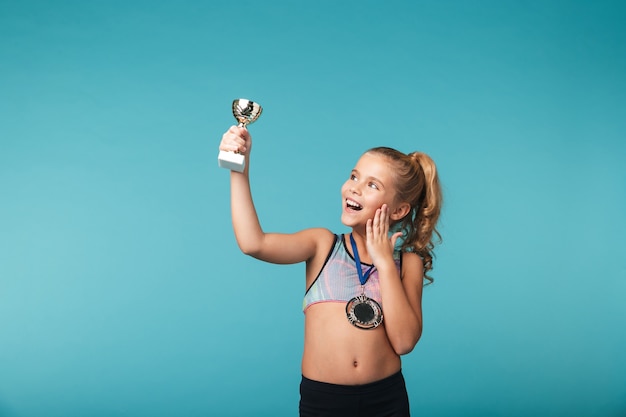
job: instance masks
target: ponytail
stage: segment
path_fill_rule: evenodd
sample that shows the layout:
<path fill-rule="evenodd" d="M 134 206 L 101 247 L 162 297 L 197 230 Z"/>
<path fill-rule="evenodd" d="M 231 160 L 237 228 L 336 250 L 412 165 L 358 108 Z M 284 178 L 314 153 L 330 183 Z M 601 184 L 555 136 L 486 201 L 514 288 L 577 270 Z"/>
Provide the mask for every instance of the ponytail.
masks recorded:
<path fill-rule="evenodd" d="M 427 154 L 419 152 L 413 152 L 408 155 L 422 174 L 424 181 L 424 185 L 422 195 L 419 200 L 420 204 L 416 208 L 410 230 L 414 231 L 412 236 L 404 241 L 403 249 L 412 250 L 419 254 L 423 260 L 424 266 L 425 277 L 431 284 L 434 280 L 426 273 L 433 268 L 432 262 L 434 255 L 433 251 L 436 244 L 441 242 L 441 236 L 436 227 L 440 214 L 443 200 L 441 188 L 436 166 L 434 162 Z"/>

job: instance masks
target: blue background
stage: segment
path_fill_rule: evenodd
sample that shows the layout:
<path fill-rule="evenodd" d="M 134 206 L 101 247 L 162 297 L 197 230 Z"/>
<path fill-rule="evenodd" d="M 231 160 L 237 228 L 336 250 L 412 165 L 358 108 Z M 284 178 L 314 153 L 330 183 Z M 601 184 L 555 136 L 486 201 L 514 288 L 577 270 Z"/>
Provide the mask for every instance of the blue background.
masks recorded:
<path fill-rule="evenodd" d="M 277 266 L 248 259 L 237 250 L 230 225 L 228 172 L 217 167 L 217 149 L 221 135 L 234 121 L 230 108 L 233 98 L 246 97 L 262 103 L 265 113 L 250 129 L 254 137 L 252 185 L 264 229 L 287 232 L 320 225 L 341 233 L 339 189 L 361 152 L 377 144 L 428 152 L 438 163 L 447 201 L 440 226 L 445 242 L 438 248 L 433 285 L 424 290 L 424 335 L 415 350 L 403 360 L 413 414 L 433 416 L 623 416 L 626 412 L 626 28 L 626 5 L 619 1 L 269 1 L 0 1 L 0 417 L 61 416 L 296 416 L 303 323 L 304 266 Z"/>

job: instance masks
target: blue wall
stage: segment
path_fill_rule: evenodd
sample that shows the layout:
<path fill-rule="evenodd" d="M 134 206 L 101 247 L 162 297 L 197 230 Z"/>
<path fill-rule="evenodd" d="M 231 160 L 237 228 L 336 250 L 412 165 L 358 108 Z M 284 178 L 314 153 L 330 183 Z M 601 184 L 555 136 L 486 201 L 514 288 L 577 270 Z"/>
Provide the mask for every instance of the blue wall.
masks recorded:
<path fill-rule="evenodd" d="M 433 272 L 436 282 L 424 291 L 425 335 L 403 364 L 415 416 L 623 416 L 626 411 L 626 163 L 626 6 L 620 1 L 364 1 L 270 2 L 64 1 L 48 2 L 0 0 L 0 417 L 63 416 L 296 416 L 302 338 L 304 266 L 275 266 L 244 257 L 234 243 L 229 216 L 228 173 L 217 167 L 217 148 L 222 132 L 234 123 L 230 110 L 231 99 L 248 96 L 264 105 L 264 115 L 250 129 L 255 138 L 252 179 L 258 210 L 266 230 L 287 232 L 320 225 L 341 233 L 339 188 L 362 151 L 376 144 L 429 152 L 439 165 L 447 202 L 440 227 L 444 237 Z"/>

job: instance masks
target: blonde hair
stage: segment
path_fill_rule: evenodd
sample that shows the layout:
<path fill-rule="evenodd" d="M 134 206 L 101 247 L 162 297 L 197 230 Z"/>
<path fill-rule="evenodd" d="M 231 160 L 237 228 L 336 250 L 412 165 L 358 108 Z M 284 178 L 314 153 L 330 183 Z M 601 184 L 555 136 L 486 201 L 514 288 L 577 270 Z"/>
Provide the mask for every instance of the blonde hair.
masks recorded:
<path fill-rule="evenodd" d="M 424 277 L 430 284 L 434 279 L 427 274 L 433 268 L 434 248 L 436 244 L 441 242 L 441 236 L 436 227 L 442 207 L 443 199 L 441 188 L 435 163 L 427 154 L 420 152 L 414 152 L 406 154 L 392 148 L 384 147 L 371 148 L 366 152 L 385 156 L 390 162 L 394 168 L 395 186 L 397 194 L 397 201 L 410 203 L 410 212 L 404 217 L 392 225 L 392 231 L 403 231 L 401 250 L 418 254 L 423 261 Z"/>

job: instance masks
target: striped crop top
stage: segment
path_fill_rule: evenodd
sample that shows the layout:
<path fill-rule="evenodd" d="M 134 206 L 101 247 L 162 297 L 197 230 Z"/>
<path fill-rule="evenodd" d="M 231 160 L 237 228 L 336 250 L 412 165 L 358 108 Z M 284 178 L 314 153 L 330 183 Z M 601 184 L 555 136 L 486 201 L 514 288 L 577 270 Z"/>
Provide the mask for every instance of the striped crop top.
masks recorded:
<path fill-rule="evenodd" d="M 320 272 L 305 294 L 303 302 L 303 312 L 312 304 L 327 302 L 347 302 L 361 294 L 361 286 L 356 268 L 356 261 L 347 249 L 345 235 L 335 235 L 334 243 Z M 364 287 L 365 294 L 376 301 L 382 306 L 379 277 L 377 269 L 373 269 Z M 400 251 L 394 251 L 394 259 L 399 272 L 401 272 L 401 260 Z M 373 265 L 362 263 L 363 273 Z"/>

